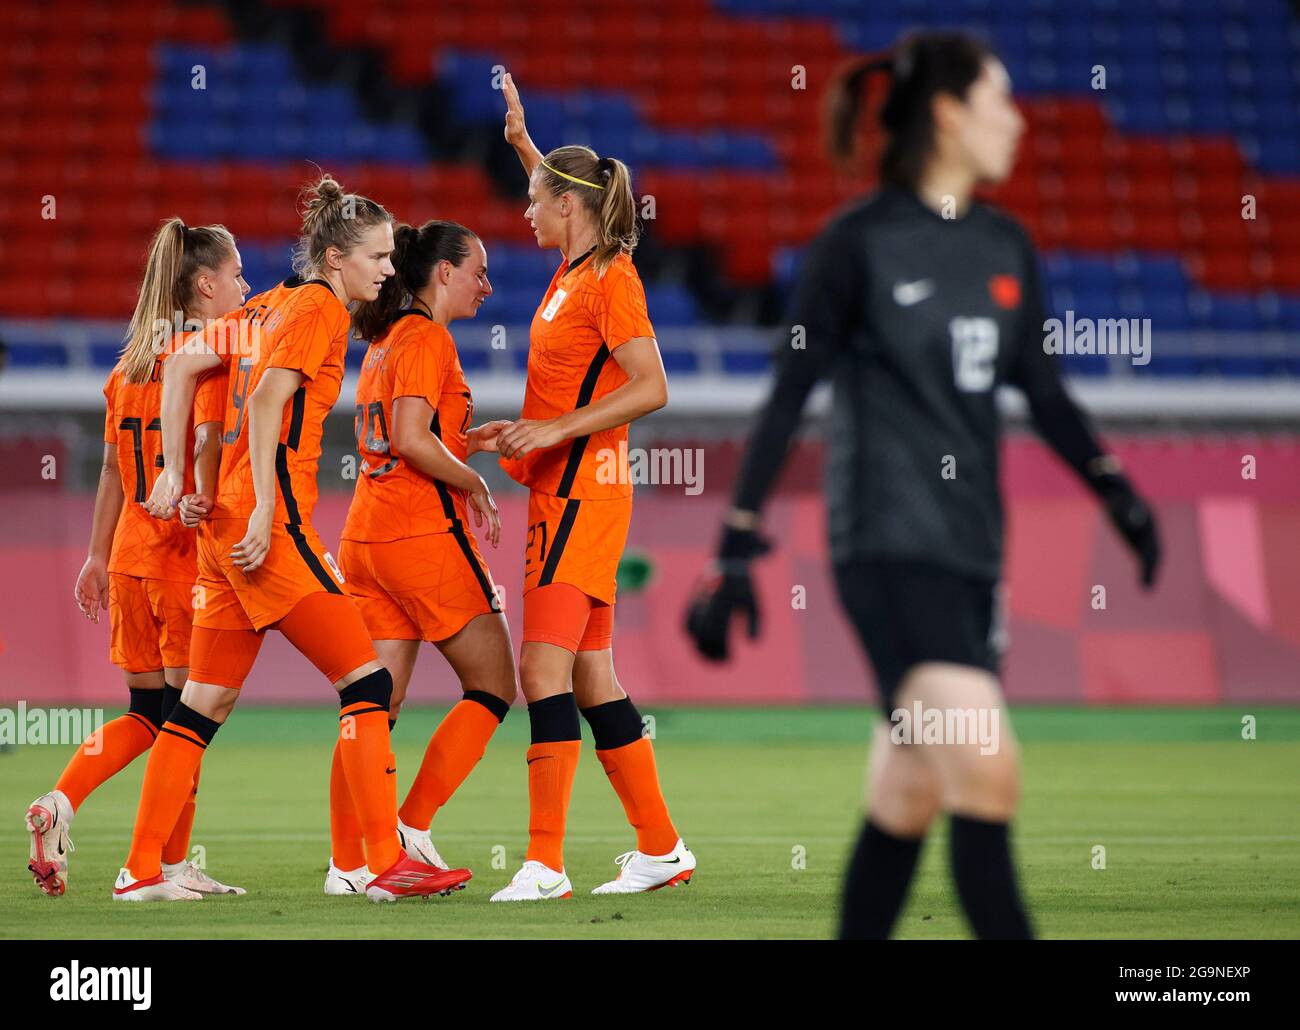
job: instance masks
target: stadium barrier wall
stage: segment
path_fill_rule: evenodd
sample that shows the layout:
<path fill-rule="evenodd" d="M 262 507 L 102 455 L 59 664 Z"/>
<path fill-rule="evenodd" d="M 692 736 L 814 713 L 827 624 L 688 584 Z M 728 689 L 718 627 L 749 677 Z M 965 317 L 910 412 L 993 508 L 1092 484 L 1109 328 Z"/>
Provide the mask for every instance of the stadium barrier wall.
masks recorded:
<path fill-rule="evenodd" d="M 1007 695 L 1015 702 L 1117 704 L 1300 703 L 1300 446 L 1284 437 L 1167 436 L 1113 441 L 1133 477 L 1158 509 L 1166 554 L 1161 579 L 1153 593 L 1140 590 L 1131 556 L 1110 529 L 1099 507 L 1041 445 L 1029 437 L 1013 437 L 1006 444 L 1004 470 L 1008 502 L 1007 597 L 1011 645 L 1004 669 Z M 757 645 L 742 641 L 735 662 L 719 669 L 695 657 L 682 630 L 683 605 L 712 547 L 727 493 L 719 489 L 687 497 L 681 488 L 657 487 L 638 491 L 629 548 L 649 558 L 653 572 L 644 590 L 619 596 L 614 647 L 620 679 L 641 704 L 874 702 L 868 667 L 840 611 L 826 560 L 824 507 L 819 492 L 786 493 L 773 500 L 765 521 L 780 547 L 757 566 L 765 633 Z M 0 703 L 119 705 L 126 697 L 119 672 L 107 663 L 108 620 L 91 626 L 74 605 L 72 587 L 84 557 L 93 501 L 89 495 L 10 481 L 0 492 Z M 274 633 L 244 689 L 247 703 L 331 703 L 329 687 Z M 481 544 L 503 595 L 514 642 L 521 640 L 521 565 L 527 498 L 516 492 L 499 496 L 504 530 L 499 551 Z M 459 692 L 447 665 L 429 648 L 417 668 L 410 695 L 414 702 L 452 702 Z M 325 541 L 336 541 L 347 508 L 347 494 L 322 493 L 315 521 Z M 806 608 L 794 608 L 794 587 L 803 586 Z"/>

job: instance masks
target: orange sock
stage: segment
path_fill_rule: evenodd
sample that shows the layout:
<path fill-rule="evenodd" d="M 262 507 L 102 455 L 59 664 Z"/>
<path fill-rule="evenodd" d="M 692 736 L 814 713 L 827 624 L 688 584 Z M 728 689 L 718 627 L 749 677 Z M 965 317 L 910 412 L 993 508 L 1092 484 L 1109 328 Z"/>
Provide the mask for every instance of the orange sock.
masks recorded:
<path fill-rule="evenodd" d="M 352 871 L 366 864 L 362 830 L 343 767 L 341 742 L 337 742 L 332 761 L 329 796 L 330 804 L 331 858 L 337 868 L 346 871 Z"/>
<path fill-rule="evenodd" d="M 621 747 L 595 752 L 622 803 L 629 822 L 636 829 L 638 850 L 652 856 L 664 855 L 672 851 L 680 837 L 670 820 L 659 782 L 652 744 L 648 737 L 643 737 Z"/>
<path fill-rule="evenodd" d="M 339 747 L 343 768 L 363 833 L 368 869 L 377 875 L 385 871 L 396 862 L 400 854 L 396 825 L 395 759 L 391 749 L 387 709 L 368 699 L 345 704 L 341 708 Z"/>
<path fill-rule="evenodd" d="M 102 726 L 79 747 L 67 765 L 56 785 L 68 798 L 74 811 L 79 808 L 87 796 L 99 786 L 124 768 L 153 744 L 158 729 L 144 717 L 134 712 L 128 713 Z"/>
<path fill-rule="evenodd" d="M 498 716 L 476 700 L 462 700 L 456 704 L 441 722 L 428 744 L 421 766 L 400 810 L 400 819 L 413 829 L 428 830 L 435 814 L 448 800 L 484 755 L 487 744 L 499 724 Z"/>
<path fill-rule="evenodd" d="M 162 850 L 162 861 L 167 864 L 174 864 L 185 861 L 189 856 L 189 849 L 196 809 L 196 798 L 201 769 L 201 765 L 195 772 L 193 784 L 188 798 L 184 803 L 171 834 Z"/>
<path fill-rule="evenodd" d="M 134 880 L 148 879 L 160 874 L 162 848 L 176 824 L 186 800 L 191 794 L 204 750 L 220 725 L 181 704 L 177 705 L 150 751 L 129 855 L 125 864 Z"/>
<path fill-rule="evenodd" d="M 579 739 L 532 744 L 527 752 L 530 809 L 529 844 L 525 860 L 538 860 L 552 870 L 563 871 L 563 844 L 568 806 L 581 748 Z"/>

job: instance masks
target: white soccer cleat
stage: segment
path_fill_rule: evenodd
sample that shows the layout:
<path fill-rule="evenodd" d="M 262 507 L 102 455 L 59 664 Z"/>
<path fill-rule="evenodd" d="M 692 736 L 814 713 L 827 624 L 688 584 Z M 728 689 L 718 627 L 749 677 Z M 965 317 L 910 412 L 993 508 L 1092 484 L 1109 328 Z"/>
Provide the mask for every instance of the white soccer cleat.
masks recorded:
<path fill-rule="evenodd" d="M 114 887 L 113 901 L 146 902 L 201 901 L 204 895 L 187 888 L 178 883 L 165 879 L 161 873 L 145 880 L 134 880 L 128 869 L 122 867 Z"/>
<path fill-rule="evenodd" d="M 449 870 L 449 866 L 441 857 L 432 843 L 429 830 L 420 831 L 405 824 L 399 820 L 398 825 L 399 840 L 406 854 L 415 860 L 442 870 Z"/>
<path fill-rule="evenodd" d="M 365 896 L 366 888 L 375 877 L 366 866 L 350 871 L 339 870 L 331 860 L 324 886 L 324 894 L 331 896 Z"/>
<path fill-rule="evenodd" d="M 28 870 L 41 890 L 51 896 L 61 896 L 65 893 L 68 877 L 68 854 L 75 849 L 67 833 L 74 814 L 70 802 L 62 791 L 54 790 L 32 801 L 25 814 L 25 826 L 31 836 Z"/>
<path fill-rule="evenodd" d="M 226 885 L 216 880 L 188 860 L 179 863 L 171 864 L 163 862 L 161 866 L 164 879 L 200 894 L 227 895 L 242 895 L 247 893 L 243 887 Z"/>
<path fill-rule="evenodd" d="M 498 891 L 489 900 L 493 902 L 529 901 L 570 898 L 572 894 L 572 884 L 565 873 L 552 870 L 536 860 L 527 860 L 508 886 Z"/>
<path fill-rule="evenodd" d="M 593 889 L 592 894 L 626 894 L 653 891 L 669 886 L 677 887 L 688 884 L 696 868 L 697 863 L 694 855 L 679 838 L 673 850 L 665 856 L 650 856 L 638 851 L 632 851 L 619 856 L 615 860 L 622 870 L 616 879 Z"/>

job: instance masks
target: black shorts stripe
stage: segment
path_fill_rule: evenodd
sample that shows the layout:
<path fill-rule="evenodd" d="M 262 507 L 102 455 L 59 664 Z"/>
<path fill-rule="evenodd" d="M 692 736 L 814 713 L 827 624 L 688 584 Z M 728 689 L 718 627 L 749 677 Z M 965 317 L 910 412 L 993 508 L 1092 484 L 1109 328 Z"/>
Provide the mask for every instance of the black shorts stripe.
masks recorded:
<path fill-rule="evenodd" d="M 579 499 L 569 499 L 563 512 L 537 586 L 546 586 L 552 582 L 557 570 L 560 559 L 578 512 L 581 503 Z"/>
<path fill-rule="evenodd" d="M 179 733 L 164 726 L 158 732 L 165 733 L 175 736 L 205 751 L 207 745 L 191 736 L 183 733 Z"/>
<path fill-rule="evenodd" d="M 611 353 L 607 345 L 602 343 L 588 368 L 581 386 L 575 409 L 587 406 L 591 401 L 600 374 Z M 572 487 L 582 460 L 589 437 L 583 436 L 577 438 L 572 442 L 568 459 L 557 492 L 557 496 L 567 498 Z"/>
<path fill-rule="evenodd" d="M 329 593 L 340 594 L 345 593 L 337 582 L 324 567 L 311 548 L 299 525 L 292 523 L 285 523 L 285 530 L 293 540 L 298 551 L 308 568 Z"/>
<path fill-rule="evenodd" d="M 451 533 L 457 542 L 477 580 L 485 598 L 493 609 L 497 610 L 497 599 L 491 583 L 473 550 L 462 523 L 458 523 L 451 529 Z"/>

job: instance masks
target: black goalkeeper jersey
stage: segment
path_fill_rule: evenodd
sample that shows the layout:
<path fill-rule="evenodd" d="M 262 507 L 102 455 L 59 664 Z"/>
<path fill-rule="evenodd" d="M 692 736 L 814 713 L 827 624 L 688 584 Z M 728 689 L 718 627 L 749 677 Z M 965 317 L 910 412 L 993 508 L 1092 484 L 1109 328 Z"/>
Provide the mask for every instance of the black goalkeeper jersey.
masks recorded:
<path fill-rule="evenodd" d="M 988 205 L 973 203 L 963 216 L 946 219 L 906 191 L 888 187 L 837 216 L 809 248 L 776 353 L 774 386 L 747 449 L 735 495 L 735 507 L 756 512 L 776 479 L 808 395 L 819 378 L 830 377 L 833 387 L 826 488 L 833 562 L 863 556 L 917 559 L 965 574 L 996 580 L 1002 565 L 1003 517 L 999 486 L 1000 423 L 995 387 L 1008 382 L 1025 392 L 1035 424 L 1052 447 L 1077 471 L 1102 453 L 1082 413 L 1064 391 L 1054 358 L 1044 350 L 1044 307 L 1035 251 L 1020 225 Z"/>

